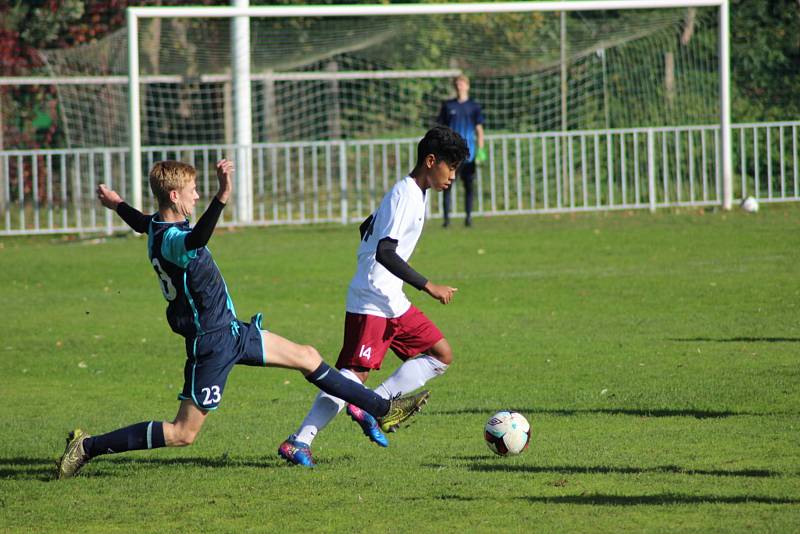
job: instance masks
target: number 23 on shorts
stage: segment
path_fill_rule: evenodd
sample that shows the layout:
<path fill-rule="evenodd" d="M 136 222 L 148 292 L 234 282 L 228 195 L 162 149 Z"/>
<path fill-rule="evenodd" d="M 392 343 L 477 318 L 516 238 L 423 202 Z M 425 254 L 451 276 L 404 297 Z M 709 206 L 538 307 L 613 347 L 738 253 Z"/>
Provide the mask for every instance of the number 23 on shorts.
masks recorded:
<path fill-rule="evenodd" d="M 201 392 L 203 396 L 202 403 L 204 405 L 214 404 L 218 403 L 221 399 L 220 388 L 218 385 L 214 385 L 210 387 L 201 388 Z"/>

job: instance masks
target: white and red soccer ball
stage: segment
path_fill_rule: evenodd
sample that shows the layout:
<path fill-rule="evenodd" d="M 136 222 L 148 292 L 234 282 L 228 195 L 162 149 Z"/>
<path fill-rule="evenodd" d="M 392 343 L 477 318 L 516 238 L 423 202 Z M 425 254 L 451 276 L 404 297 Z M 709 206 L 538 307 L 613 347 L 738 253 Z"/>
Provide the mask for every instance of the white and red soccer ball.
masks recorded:
<path fill-rule="evenodd" d="M 485 425 L 484 438 L 489 448 L 496 454 L 502 456 L 518 455 L 528 448 L 530 440 L 530 424 L 520 413 L 512 411 L 500 411 L 493 415 Z"/>

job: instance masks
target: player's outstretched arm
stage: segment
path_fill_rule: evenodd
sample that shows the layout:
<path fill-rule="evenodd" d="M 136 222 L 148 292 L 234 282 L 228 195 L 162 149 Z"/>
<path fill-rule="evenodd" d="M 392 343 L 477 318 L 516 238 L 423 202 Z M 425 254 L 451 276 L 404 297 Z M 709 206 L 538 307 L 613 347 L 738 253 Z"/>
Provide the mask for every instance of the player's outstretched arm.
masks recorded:
<path fill-rule="evenodd" d="M 115 191 L 106 187 L 105 184 L 99 184 L 96 190 L 96 193 L 102 205 L 111 210 L 116 212 L 123 220 L 127 224 L 135 231 L 139 233 L 147 233 L 151 217 L 142 213 L 124 202 L 120 195 Z"/>
<path fill-rule="evenodd" d="M 217 163 L 216 170 L 219 186 L 218 192 L 213 199 L 190 233 L 186 237 L 184 243 L 186 250 L 195 250 L 203 247 L 209 242 L 214 230 L 232 190 L 232 178 L 234 170 L 233 162 L 223 159 Z"/>
<path fill-rule="evenodd" d="M 235 169 L 232 161 L 225 159 L 221 159 L 216 166 L 216 170 L 219 186 L 219 190 L 216 196 L 219 201 L 225 204 L 228 200 L 232 191 L 232 186 L 233 174 Z"/>

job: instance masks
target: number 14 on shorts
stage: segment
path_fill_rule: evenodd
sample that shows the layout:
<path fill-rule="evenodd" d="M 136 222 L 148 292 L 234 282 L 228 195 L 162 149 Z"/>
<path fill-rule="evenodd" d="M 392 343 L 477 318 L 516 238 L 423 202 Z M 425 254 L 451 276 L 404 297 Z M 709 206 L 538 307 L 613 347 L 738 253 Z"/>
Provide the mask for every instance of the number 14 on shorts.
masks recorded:
<path fill-rule="evenodd" d="M 371 358 L 371 347 L 365 345 L 361 345 L 360 351 L 359 354 L 359 358 L 363 359 L 368 360 Z"/>

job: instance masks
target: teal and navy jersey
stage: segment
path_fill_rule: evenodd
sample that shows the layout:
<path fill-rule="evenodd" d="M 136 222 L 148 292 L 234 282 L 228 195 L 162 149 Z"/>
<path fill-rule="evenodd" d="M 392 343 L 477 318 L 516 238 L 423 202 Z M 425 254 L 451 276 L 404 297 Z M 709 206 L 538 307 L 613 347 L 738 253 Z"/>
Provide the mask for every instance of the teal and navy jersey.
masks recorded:
<path fill-rule="evenodd" d="M 476 126 L 484 124 L 484 117 L 480 105 L 475 101 L 471 99 L 461 102 L 454 98 L 443 102 L 438 116 L 436 122 L 439 124 L 449 127 L 460 135 L 467 143 L 469 151 L 469 155 L 465 161 L 470 163 L 474 160 L 476 152 L 476 141 L 475 130 Z"/>
<path fill-rule="evenodd" d="M 185 337 L 189 338 L 229 327 L 236 318 L 233 304 L 228 294 L 224 280 L 208 249 L 204 247 L 188 251 L 185 246 L 185 239 L 191 230 L 188 220 L 178 223 L 159 222 L 155 215 L 150 222 L 148 230 L 148 255 L 158 277 L 163 294 L 168 303 L 166 313 L 169 324 L 173 331 Z"/>

